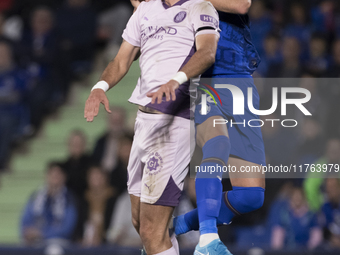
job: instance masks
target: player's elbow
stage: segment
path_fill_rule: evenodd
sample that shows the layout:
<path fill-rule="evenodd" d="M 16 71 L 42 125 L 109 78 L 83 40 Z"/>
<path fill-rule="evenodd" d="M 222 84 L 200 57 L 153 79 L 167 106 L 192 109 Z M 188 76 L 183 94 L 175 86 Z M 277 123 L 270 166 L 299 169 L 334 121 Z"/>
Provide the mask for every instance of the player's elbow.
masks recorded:
<path fill-rule="evenodd" d="M 215 54 L 210 56 L 209 55 L 209 60 L 207 65 L 210 67 L 211 66 L 215 63 Z"/>
<path fill-rule="evenodd" d="M 252 4 L 251 0 L 243 0 L 245 1 L 240 1 L 240 3 L 238 7 L 237 6 L 237 11 L 238 13 L 243 15 L 248 13 L 249 10 L 251 6 L 251 2 Z"/>
<path fill-rule="evenodd" d="M 206 65 L 209 67 L 212 66 L 215 62 L 215 60 L 216 52 L 211 50 L 209 51 L 207 51 L 204 53 Z"/>

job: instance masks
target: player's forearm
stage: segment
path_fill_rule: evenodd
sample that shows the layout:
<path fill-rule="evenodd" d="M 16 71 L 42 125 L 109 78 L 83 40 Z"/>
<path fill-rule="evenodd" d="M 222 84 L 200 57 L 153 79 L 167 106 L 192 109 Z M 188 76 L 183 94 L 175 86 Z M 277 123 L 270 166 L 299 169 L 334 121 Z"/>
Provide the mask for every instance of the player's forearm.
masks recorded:
<path fill-rule="evenodd" d="M 251 6 L 251 0 L 209 0 L 218 11 L 226 12 L 230 13 L 239 14 L 246 14 Z"/>
<path fill-rule="evenodd" d="M 214 49 L 208 48 L 204 48 L 206 49 L 201 49 L 196 52 L 189 61 L 180 71 L 184 72 L 187 75 L 188 79 L 196 77 L 203 73 L 210 67 L 214 64 L 215 60 L 216 51 Z"/>
<path fill-rule="evenodd" d="M 109 87 L 110 88 L 111 88 L 117 84 L 126 74 L 131 66 L 136 56 L 140 49 L 139 47 L 134 46 L 131 44 L 125 41 L 123 41 L 119 51 L 113 61 L 110 62 L 102 74 L 101 79 L 102 80 L 108 83 Z"/>
<path fill-rule="evenodd" d="M 126 74 L 128 72 L 129 68 L 128 66 L 121 63 L 120 62 L 119 60 L 115 59 L 114 60 L 110 62 L 102 74 L 100 78 L 100 80 L 106 81 L 109 85 L 109 88 L 111 88 L 115 86 Z"/>

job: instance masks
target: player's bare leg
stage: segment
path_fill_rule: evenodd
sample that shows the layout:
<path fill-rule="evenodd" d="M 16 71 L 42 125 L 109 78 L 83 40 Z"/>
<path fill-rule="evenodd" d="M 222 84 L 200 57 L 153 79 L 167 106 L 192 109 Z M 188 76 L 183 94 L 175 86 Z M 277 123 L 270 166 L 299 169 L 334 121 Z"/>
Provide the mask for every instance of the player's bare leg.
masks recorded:
<path fill-rule="evenodd" d="M 260 187 L 264 189 L 265 187 L 265 179 L 261 171 L 260 173 L 244 173 L 246 172 L 229 173 L 229 175 L 232 186 L 241 187 Z M 228 161 L 228 165 L 233 166 L 235 166 L 237 170 L 240 170 L 242 166 L 243 167 L 254 167 L 254 169 L 258 169 L 262 170 L 262 166 L 259 165 L 251 162 L 246 161 L 242 159 L 233 157 L 231 156 Z"/>
<path fill-rule="evenodd" d="M 144 249 L 146 250 L 151 248 L 151 251 L 147 254 L 156 254 L 160 252 L 150 253 L 154 250 L 160 250 L 164 249 L 164 251 L 169 250 L 173 246 L 177 255 L 179 252 L 178 243 L 174 235 L 170 240 L 169 234 L 168 227 L 171 216 L 173 211 L 172 207 L 159 206 L 142 203 L 140 203 L 140 198 L 134 195 L 130 195 L 131 205 L 132 218 L 132 222 L 136 230 L 140 235 L 144 245 Z M 156 249 L 152 248 L 156 246 Z M 140 223 L 142 220 L 143 224 Z M 166 217 L 168 219 L 166 222 Z M 153 214 L 157 214 L 156 216 Z"/>
<path fill-rule="evenodd" d="M 132 223 L 136 230 L 139 235 L 140 223 L 140 197 L 134 196 L 135 195 L 130 195 L 131 207 Z"/>
<path fill-rule="evenodd" d="M 197 126 L 197 130 L 196 141 L 198 145 L 198 146 L 202 148 L 205 144 L 206 142 L 218 136 L 225 136 L 229 137 L 228 130 L 226 125 L 216 125 L 214 128 L 214 120 L 219 120 L 223 122 L 224 118 L 220 116 L 212 116 L 205 121 L 201 124 Z"/>
<path fill-rule="evenodd" d="M 156 205 L 152 205 L 144 203 L 141 203 L 140 210 L 140 224 L 139 233 L 146 251 L 148 255 L 157 254 L 168 250 L 172 248 L 172 243 L 169 234 L 168 228 L 168 224 L 172 216 L 174 208 L 172 207 Z"/>

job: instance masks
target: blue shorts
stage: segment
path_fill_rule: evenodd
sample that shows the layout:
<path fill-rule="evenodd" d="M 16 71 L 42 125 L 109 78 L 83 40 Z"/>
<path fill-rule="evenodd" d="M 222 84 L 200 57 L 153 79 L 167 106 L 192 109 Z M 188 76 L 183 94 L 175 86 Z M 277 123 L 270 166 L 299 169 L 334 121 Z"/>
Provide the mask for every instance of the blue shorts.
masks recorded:
<path fill-rule="evenodd" d="M 259 109 L 259 95 L 254 83 L 253 78 L 249 76 L 241 78 L 236 78 L 229 76 L 215 76 L 210 79 L 202 79 L 201 84 L 207 84 L 214 88 L 221 99 L 222 105 L 216 94 L 207 86 L 202 88 L 209 90 L 214 97 L 216 104 L 211 96 L 207 95 L 207 115 L 201 115 L 201 96 L 199 96 L 195 111 L 195 122 L 196 126 L 202 123 L 209 118 L 215 116 L 220 116 L 225 119 L 228 129 L 231 146 L 230 156 L 237 157 L 247 161 L 261 165 L 265 165 L 265 153 L 259 118 L 259 116 L 249 111 L 247 91 L 250 86 L 253 91 L 253 105 L 255 109 Z M 233 97 L 231 91 L 225 88 L 215 88 L 215 84 L 224 84 L 233 85 L 242 90 L 244 97 L 244 114 L 240 115 L 233 114 Z"/>

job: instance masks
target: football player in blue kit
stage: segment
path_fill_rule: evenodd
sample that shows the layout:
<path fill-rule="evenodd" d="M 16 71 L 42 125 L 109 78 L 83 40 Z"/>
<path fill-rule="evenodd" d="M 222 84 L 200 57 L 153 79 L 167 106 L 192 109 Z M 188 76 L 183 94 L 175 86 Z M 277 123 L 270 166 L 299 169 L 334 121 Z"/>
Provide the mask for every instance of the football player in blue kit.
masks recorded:
<path fill-rule="evenodd" d="M 196 135 L 197 144 L 202 148 L 203 156 L 200 169 L 219 166 L 220 167 L 231 165 L 237 169 L 236 173 L 229 172 L 230 181 L 233 186 L 232 190 L 222 193 L 222 172 L 209 173 L 197 172 L 196 185 L 197 209 L 189 212 L 174 219 L 174 227 L 176 235 L 180 235 L 192 230 L 200 230 L 200 239 L 194 254 L 200 255 L 231 254 L 220 240 L 217 231 L 217 226 L 229 224 L 235 216 L 251 212 L 262 207 L 264 201 L 265 181 L 261 173 L 240 173 L 241 167 L 256 167 L 260 169 L 265 163 L 265 155 L 261 129 L 248 126 L 241 124 L 260 117 L 251 112 L 245 103 L 244 115 L 233 115 L 233 95 L 230 90 L 214 88 L 222 100 L 216 104 L 211 100 L 207 100 L 208 111 L 206 115 L 202 114 L 200 104 L 196 108 L 195 113 Z M 253 73 L 259 65 L 260 58 L 251 40 L 249 16 L 246 14 L 251 4 L 251 0 L 235 0 L 230 1 L 210 0 L 219 13 L 221 33 L 217 51 L 215 64 L 201 76 L 211 80 L 211 87 L 219 83 L 234 85 L 242 91 L 246 96 L 248 88 L 252 88 L 253 105 L 255 109 L 259 109 L 259 96 L 252 77 Z M 214 125 L 218 123 L 224 123 L 228 120 L 226 125 Z M 229 124 L 233 122 L 240 124 L 234 125 Z"/>

